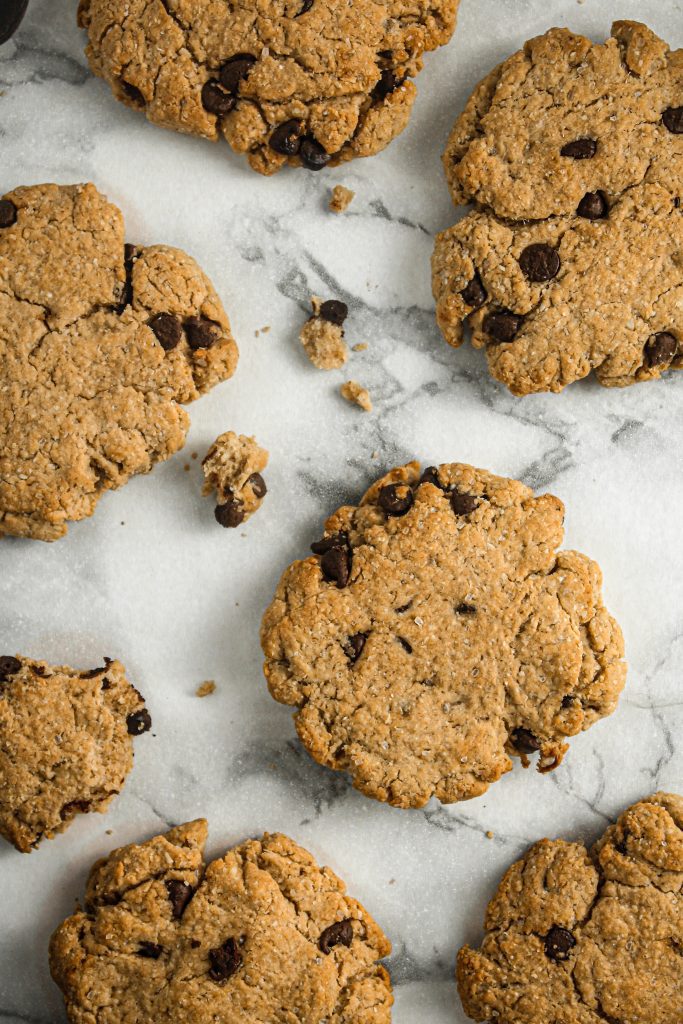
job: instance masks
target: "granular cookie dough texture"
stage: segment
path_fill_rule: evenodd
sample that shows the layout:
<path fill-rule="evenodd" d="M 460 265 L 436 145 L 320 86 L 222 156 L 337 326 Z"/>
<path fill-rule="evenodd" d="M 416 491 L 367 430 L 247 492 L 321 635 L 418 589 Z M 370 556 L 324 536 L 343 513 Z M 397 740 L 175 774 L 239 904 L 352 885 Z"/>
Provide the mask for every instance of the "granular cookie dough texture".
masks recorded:
<path fill-rule="evenodd" d="M 202 463 L 205 480 L 203 491 L 205 495 L 215 491 L 218 502 L 215 509 L 216 520 L 224 527 L 237 527 L 258 510 L 267 491 L 265 482 L 261 474 L 268 462 L 268 452 L 257 444 L 255 439 L 229 431 L 219 436 L 209 450 Z"/>
<path fill-rule="evenodd" d="M 349 402 L 358 405 L 363 411 L 372 412 L 372 402 L 368 390 L 357 382 L 350 380 L 341 386 L 340 391 L 343 398 Z"/>
<path fill-rule="evenodd" d="M 16 189 L 0 201 L 0 533 L 52 541 L 66 534 L 67 522 L 90 516 L 103 492 L 124 485 L 132 474 L 144 473 L 182 447 L 190 419 L 178 403 L 190 402 L 215 384 L 231 376 L 238 358 L 225 312 L 209 280 L 191 258 L 176 248 L 124 245 L 123 216 L 93 185 L 61 186 L 49 184 Z"/>
<path fill-rule="evenodd" d="M 683 209 L 680 196 L 683 173 L 683 62 L 683 51 L 673 52 L 647 28 L 635 22 L 616 22 L 609 41 L 598 45 L 565 29 L 554 29 L 535 39 L 493 71 L 476 90 L 455 126 L 443 160 L 454 200 L 475 205 L 471 214 L 437 237 L 432 268 L 438 322 L 446 340 L 457 348 L 462 343 L 465 323 L 471 328 L 473 346 L 485 349 L 491 373 L 515 394 L 558 390 L 594 371 L 603 386 L 622 386 L 659 377 L 665 370 L 683 368 Z"/>
<path fill-rule="evenodd" d="M 87 30 L 89 41 L 86 51 L 93 72 L 106 80 L 119 100 L 143 112 L 152 123 L 216 141 L 222 135 L 236 152 L 247 154 L 251 167 L 263 174 L 272 174 L 287 163 L 315 170 L 379 152 L 406 127 L 417 90 L 411 80 L 422 67 L 422 54 L 448 42 L 455 26 L 458 0 L 423 0 L 417 5 L 404 0 L 248 0 L 238 5 L 210 0 L 80 0 L 79 24 Z"/>
<path fill-rule="evenodd" d="M 659 792 L 627 809 L 596 844 L 590 855 L 582 843 L 543 839 L 507 871 L 486 913 L 484 942 L 478 950 L 465 946 L 459 953 L 457 971 L 458 986 L 465 1011 L 473 1020 L 511 1024 L 679 1024 L 683 1018 L 683 797 Z"/>
<path fill-rule="evenodd" d="M 379 960 L 389 954 L 391 946 L 375 922 L 359 903 L 346 895 L 345 886 L 329 868 L 320 868 L 309 853 L 282 834 L 273 834 L 241 844 L 206 866 L 203 855 L 207 824 L 199 819 L 139 845 L 124 846 L 94 865 L 87 885 L 85 908 L 64 921 L 51 940 L 50 957 L 52 976 L 63 992 L 70 1023 L 146 1024 L 163 1020 L 172 1024 L 308 1024 L 389 1024 L 392 1000 L 389 976 Z"/>
<path fill-rule="evenodd" d="M 355 192 L 338 183 L 333 188 L 329 203 L 329 209 L 335 213 L 340 213 L 345 211 L 355 197 Z"/>
<path fill-rule="evenodd" d="M 319 369 L 327 370 L 340 368 L 348 360 L 348 349 L 344 340 L 344 331 L 343 324 L 348 315 L 348 306 L 340 300 L 323 300 L 313 295 L 311 302 L 313 314 L 301 329 L 300 340 L 310 361 Z"/>
<path fill-rule="evenodd" d="M 115 795 L 119 793 L 133 764 L 133 738 L 151 728 L 151 719 L 140 693 L 127 681 L 122 663 L 106 659 L 103 667 L 82 671 L 17 656 L 1 656 L 0 661 L 0 833 L 21 852 L 29 852 L 45 837 L 52 838 L 67 827 L 77 812 L 104 811 Z"/>
<path fill-rule="evenodd" d="M 422 473 L 415 462 L 391 471 L 370 488 L 358 506 L 342 506 L 326 521 L 324 538 L 312 545 L 313 557 L 293 563 L 284 574 L 262 624 L 261 636 L 270 693 L 279 701 L 296 707 L 296 730 L 307 749 L 319 763 L 351 773 L 354 785 L 368 796 L 403 807 L 423 806 L 433 794 L 445 803 L 475 797 L 512 767 L 511 757 L 538 751 L 541 772 L 557 767 L 567 749 L 567 739 L 614 711 L 625 677 L 621 631 L 602 604 L 600 571 L 594 562 L 575 551 L 557 551 L 563 536 L 563 504 L 550 494 L 537 497 L 523 484 L 457 463 L 428 468 Z"/>

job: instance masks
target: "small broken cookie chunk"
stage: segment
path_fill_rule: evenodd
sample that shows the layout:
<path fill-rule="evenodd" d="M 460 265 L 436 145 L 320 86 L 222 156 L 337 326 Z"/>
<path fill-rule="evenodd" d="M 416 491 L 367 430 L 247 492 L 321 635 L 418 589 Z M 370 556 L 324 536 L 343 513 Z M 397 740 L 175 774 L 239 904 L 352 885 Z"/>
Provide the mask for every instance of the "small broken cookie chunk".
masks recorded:
<path fill-rule="evenodd" d="M 226 314 L 211 284 L 194 260 L 180 250 L 159 245 L 138 247 L 125 243 L 123 216 L 93 185 L 60 186 L 48 184 L 15 189 L 0 202 L 0 534 L 52 541 L 65 535 L 68 522 L 89 517 L 105 491 L 122 487 L 133 474 L 145 473 L 183 447 L 190 419 L 182 407 L 234 373 L 238 355 Z"/>
<path fill-rule="evenodd" d="M 348 314 L 348 306 L 340 300 L 323 300 L 313 295 L 311 302 L 313 314 L 301 329 L 300 340 L 310 361 L 319 369 L 325 370 L 336 369 L 344 365 L 348 358 L 348 349 L 344 340 L 344 331 L 343 324 Z"/>
<path fill-rule="evenodd" d="M 340 389 L 341 396 L 349 402 L 357 405 L 363 410 L 371 413 L 373 406 L 368 390 L 358 383 L 351 380 L 343 384 Z"/>
<path fill-rule="evenodd" d="M 268 834 L 228 850 L 224 855 L 206 864 L 204 855 L 208 823 L 198 819 L 140 844 L 119 848 L 93 866 L 87 885 L 84 906 L 61 924 L 50 941 L 49 959 L 52 976 L 64 995 L 67 1019 L 73 1024 L 99 1019 L 104 1005 L 111 1020 L 137 1024 L 197 1021 L 247 1024 L 297 1020 L 298 1024 L 367 1024 L 390 1024 L 393 999 L 389 975 L 380 961 L 390 953 L 390 943 L 364 906 L 346 894 L 345 884 L 327 867 L 320 868 L 309 853 L 283 834 Z"/>
<path fill-rule="evenodd" d="M 457 983 L 465 1014 L 475 1021 L 495 1021 L 501 1024 L 565 1024 L 679 1024 L 683 1019 L 683 976 L 681 962 L 683 941 L 683 796 L 659 792 L 627 809 L 588 853 L 583 843 L 542 839 L 507 870 L 485 914 L 485 937 L 479 949 L 463 946 L 457 958 Z"/>
<path fill-rule="evenodd" d="M 206 680 L 198 686 L 195 692 L 196 696 L 202 698 L 213 694 L 216 689 L 216 683 L 212 680 Z"/>
<path fill-rule="evenodd" d="M 81 671 L 19 656 L 0 656 L 0 833 L 21 852 L 30 852 L 44 837 L 51 838 L 66 828 L 77 813 L 93 811 L 103 812 L 122 788 L 133 763 L 133 737 L 151 728 L 151 719 L 140 694 L 126 678 L 122 663 L 106 658 L 102 667 Z"/>
<path fill-rule="evenodd" d="M 329 203 L 329 210 L 335 213 L 340 213 L 345 211 L 355 197 L 355 192 L 338 183 L 333 187 Z"/>
<path fill-rule="evenodd" d="M 540 772 L 557 767 L 568 748 L 567 740 L 614 711 L 625 677 L 622 631 L 603 605 L 599 566 L 579 552 L 561 550 L 564 506 L 551 494 L 537 495 L 519 482 L 457 463 L 421 468 L 414 462 L 393 470 L 374 483 L 357 505 L 345 504 L 327 519 L 323 537 L 311 545 L 312 557 L 292 563 L 283 574 L 260 628 L 265 674 L 272 697 L 295 708 L 295 726 L 301 740 L 316 762 L 351 774 L 354 786 L 370 797 L 402 807 L 421 807 L 434 795 L 445 804 L 478 796 L 512 767 L 512 757 L 535 758 Z"/>
<path fill-rule="evenodd" d="M 269 453 L 258 445 L 254 438 L 228 431 L 219 436 L 209 450 L 202 463 L 205 480 L 202 493 L 206 495 L 215 491 L 217 499 L 215 518 L 221 526 L 234 528 L 243 523 L 258 510 L 267 491 L 265 482 L 261 474 L 268 462 Z"/>

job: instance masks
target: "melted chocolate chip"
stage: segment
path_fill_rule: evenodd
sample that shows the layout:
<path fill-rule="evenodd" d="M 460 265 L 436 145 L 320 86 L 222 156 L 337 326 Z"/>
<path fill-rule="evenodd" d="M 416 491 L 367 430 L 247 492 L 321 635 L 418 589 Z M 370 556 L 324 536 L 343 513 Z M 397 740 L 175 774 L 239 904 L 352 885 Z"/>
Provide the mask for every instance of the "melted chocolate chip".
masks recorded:
<path fill-rule="evenodd" d="M 460 294 L 466 304 L 473 309 L 478 309 L 484 304 L 487 298 L 487 293 L 483 285 L 478 271 L 475 271 L 475 275 L 467 285 L 461 290 Z"/>
<path fill-rule="evenodd" d="M 346 920 L 337 922 L 329 926 L 321 933 L 318 945 L 323 954 L 328 955 L 333 947 L 337 945 L 343 945 L 348 948 L 351 944 L 353 939 L 353 930 L 351 920 Z"/>
<path fill-rule="evenodd" d="M 572 694 L 568 694 L 563 697 L 561 702 L 561 706 L 563 709 L 567 709 L 573 706 L 576 700 L 576 696 Z"/>
<path fill-rule="evenodd" d="M 136 736 L 146 732 L 151 728 L 152 723 L 151 716 L 145 707 L 129 715 L 126 720 L 127 730 L 130 735 Z"/>
<path fill-rule="evenodd" d="M 476 508 L 478 504 L 478 498 L 472 495 L 454 489 L 450 496 L 451 508 L 456 515 L 463 516 L 471 514 Z"/>
<path fill-rule="evenodd" d="M 424 469 L 419 482 L 420 484 L 427 483 L 431 484 L 442 490 L 446 490 L 446 488 L 439 479 L 438 470 L 435 466 L 431 466 Z"/>
<path fill-rule="evenodd" d="M 137 955 L 140 957 L 152 959 L 158 959 L 164 951 L 163 947 L 161 945 L 147 941 L 142 941 L 137 951 Z"/>
<path fill-rule="evenodd" d="M 409 641 L 400 636 L 396 636 L 398 641 L 407 653 L 411 654 L 413 652 L 413 648 Z"/>
<path fill-rule="evenodd" d="M 267 486 L 261 474 L 257 473 L 252 473 L 248 479 L 247 482 L 251 487 L 255 498 L 260 499 L 264 497 L 267 492 Z"/>
<path fill-rule="evenodd" d="M 339 300 L 327 300 L 321 304 L 318 315 L 323 319 L 338 326 L 342 325 L 348 315 L 348 308 L 347 304 Z"/>
<path fill-rule="evenodd" d="M 594 192 L 587 192 L 581 200 L 577 208 L 577 215 L 586 219 L 593 220 L 601 219 L 606 217 L 608 213 L 608 204 L 604 193 L 598 191 Z"/>
<path fill-rule="evenodd" d="M 311 544 L 311 551 L 315 554 L 321 555 L 336 547 L 348 548 L 348 537 L 346 533 L 336 533 L 328 537 L 325 537 Z"/>
<path fill-rule="evenodd" d="M 181 919 L 186 908 L 194 894 L 193 888 L 187 883 L 181 880 L 171 879 L 165 883 L 172 910 L 172 917 L 177 920 Z"/>
<path fill-rule="evenodd" d="M 6 198 L 0 200 L 0 228 L 6 228 L 11 226 L 17 221 L 17 208 L 11 200 Z"/>
<path fill-rule="evenodd" d="M 301 142 L 301 135 L 303 128 L 303 122 L 293 119 L 291 119 L 277 126 L 272 133 L 269 141 L 270 147 L 278 153 L 287 156 L 294 155 L 298 153 Z"/>
<path fill-rule="evenodd" d="M 597 150 L 597 141 L 591 138 L 580 138 L 564 145 L 560 152 L 562 156 L 568 157 L 576 160 L 580 160 L 592 158 L 595 154 Z"/>
<path fill-rule="evenodd" d="M 230 937 L 219 947 L 209 950 L 208 955 L 210 965 L 209 976 L 214 982 L 223 983 L 234 975 L 242 963 L 243 959 L 236 940 Z"/>
<path fill-rule="evenodd" d="M 149 326 L 160 344 L 164 351 L 169 351 L 175 348 L 181 340 L 182 334 L 182 325 L 178 317 L 168 313 L 163 312 L 155 315 L 149 322 Z"/>
<path fill-rule="evenodd" d="M 239 83 L 247 77 L 253 66 L 256 62 L 257 58 L 251 54 L 247 53 L 239 53 L 228 59 L 222 66 L 219 73 L 219 80 L 222 87 L 230 93 L 236 93 L 239 87 Z"/>
<path fill-rule="evenodd" d="M 519 264 L 526 278 L 533 282 L 542 282 L 550 280 L 556 276 L 560 268 L 560 259 L 556 250 L 550 245 L 543 243 L 535 243 L 526 247 L 522 252 L 519 258 Z"/>
<path fill-rule="evenodd" d="M 342 649 L 349 660 L 352 664 L 356 662 L 361 655 L 367 639 L 367 635 L 363 633 L 358 633 L 348 637 L 346 642 L 342 645 Z"/>
<path fill-rule="evenodd" d="M 518 752 L 527 754 L 537 751 L 540 747 L 540 743 L 530 730 L 523 728 L 516 728 L 511 734 L 510 738 L 514 747 Z"/>
<path fill-rule="evenodd" d="M 400 517 L 406 514 L 412 508 L 414 501 L 414 495 L 408 484 L 387 484 L 380 489 L 378 497 L 378 504 L 387 515 L 394 517 Z"/>
<path fill-rule="evenodd" d="M 467 616 L 471 616 L 476 615 L 477 611 L 476 606 L 463 602 L 455 608 L 456 613 L 462 615 Z"/>
<path fill-rule="evenodd" d="M 404 82 L 405 78 L 399 78 L 393 70 L 388 68 L 382 70 L 378 81 L 374 87 L 371 94 L 372 98 L 377 99 L 383 99 L 398 88 Z"/>
<path fill-rule="evenodd" d="M 683 106 L 671 107 L 664 111 L 662 117 L 663 123 L 668 130 L 675 134 L 683 134 Z"/>
<path fill-rule="evenodd" d="M 323 575 L 327 581 L 336 583 L 338 589 L 342 589 L 347 586 L 350 577 L 351 563 L 351 555 L 349 549 L 338 547 L 332 547 L 322 555 L 320 564 Z"/>
<path fill-rule="evenodd" d="M 554 961 L 566 961 L 572 948 L 576 945 L 576 941 L 570 931 L 564 928 L 557 926 L 552 926 L 544 940 L 545 954 L 548 958 Z"/>
<path fill-rule="evenodd" d="M 678 347 L 678 343 L 676 337 L 672 334 L 668 332 L 659 332 L 652 335 L 646 344 L 644 351 L 645 362 L 648 367 L 652 367 L 669 364 L 677 353 Z"/>
<path fill-rule="evenodd" d="M 214 80 L 210 80 L 204 84 L 201 93 L 201 101 L 203 106 L 206 111 L 216 116 L 222 117 L 230 113 L 235 106 L 236 102 L 235 96 L 231 92 L 226 92 L 218 81 Z"/>
<path fill-rule="evenodd" d="M 0 656 L 0 683 L 6 682 L 9 678 L 17 673 L 21 668 L 21 662 L 16 658 L 12 656 Z"/>
<path fill-rule="evenodd" d="M 330 161 L 330 155 L 320 143 L 309 134 L 302 139 L 299 154 L 302 164 L 308 169 L 315 171 L 321 170 Z"/>
<path fill-rule="evenodd" d="M 185 322 L 185 327 L 188 343 L 193 351 L 203 348 L 207 349 L 212 347 L 219 339 L 221 332 L 221 327 L 217 322 L 201 316 L 189 317 Z"/>
<path fill-rule="evenodd" d="M 512 342 L 523 322 L 523 317 L 506 310 L 488 313 L 483 322 L 483 329 L 493 343 L 500 344 L 504 344 Z"/>
<path fill-rule="evenodd" d="M 131 103 L 137 107 L 144 107 L 146 103 L 144 96 L 140 90 L 135 86 L 121 78 L 119 85 L 124 95 Z"/>
<path fill-rule="evenodd" d="M 242 502 L 234 498 L 230 498 L 225 502 L 216 506 L 214 511 L 215 519 L 222 527 L 229 528 L 236 528 L 244 521 L 245 513 Z"/>

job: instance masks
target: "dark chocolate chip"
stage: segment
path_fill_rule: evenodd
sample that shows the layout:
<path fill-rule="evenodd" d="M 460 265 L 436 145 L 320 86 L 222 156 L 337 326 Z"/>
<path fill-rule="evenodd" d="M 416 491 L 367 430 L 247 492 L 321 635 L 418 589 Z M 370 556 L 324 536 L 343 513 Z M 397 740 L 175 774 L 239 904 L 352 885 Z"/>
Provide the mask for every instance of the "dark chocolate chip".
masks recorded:
<path fill-rule="evenodd" d="M 363 633 L 358 633 L 349 637 L 342 646 L 344 652 L 351 663 L 355 663 L 360 656 L 366 643 L 367 635 Z"/>
<path fill-rule="evenodd" d="M 662 116 L 662 120 L 666 128 L 671 132 L 675 134 L 683 134 L 683 106 L 671 107 L 664 111 Z"/>
<path fill-rule="evenodd" d="M 383 99 L 402 85 L 405 79 L 398 77 L 392 69 L 385 68 L 381 72 L 380 77 L 373 89 L 371 95 L 375 99 Z"/>
<path fill-rule="evenodd" d="M 301 135 L 303 128 L 303 122 L 294 119 L 291 119 L 277 126 L 271 134 L 269 142 L 271 148 L 282 155 L 289 156 L 297 154 L 301 143 Z"/>
<path fill-rule="evenodd" d="M 400 636 L 396 636 L 398 641 L 407 653 L 411 654 L 413 652 L 413 648 L 411 644 L 404 638 Z"/>
<path fill-rule="evenodd" d="M 646 344 L 644 352 L 646 366 L 652 367 L 669 364 L 676 354 L 678 347 L 678 343 L 676 337 L 672 334 L 668 332 L 659 332 L 652 335 Z"/>
<path fill-rule="evenodd" d="M 608 212 L 608 204 L 604 193 L 600 191 L 594 192 L 587 192 L 581 200 L 577 208 L 577 215 L 586 219 L 593 220 L 601 219 L 607 216 Z"/>
<path fill-rule="evenodd" d="M 219 73 L 219 80 L 222 87 L 229 93 L 234 93 L 238 90 L 240 81 L 246 78 L 256 62 L 257 58 L 251 54 L 247 53 L 238 53 L 226 61 L 222 66 Z"/>
<path fill-rule="evenodd" d="M 179 319 L 172 314 L 163 312 L 155 315 L 149 322 L 149 326 L 160 344 L 164 351 L 169 351 L 175 348 L 181 340 L 182 334 L 182 325 Z"/>
<path fill-rule="evenodd" d="M 559 153 L 563 156 L 578 160 L 593 158 L 597 150 L 597 141 L 591 138 L 580 138 L 564 145 Z"/>
<path fill-rule="evenodd" d="M 192 939 L 190 943 L 191 948 L 195 949 L 200 948 L 201 944 L 200 940 Z"/>
<path fill-rule="evenodd" d="M 126 720 L 127 730 L 130 735 L 136 736 L 146 732 L 151 728 L 152 722 L 150 714 L 146 708 L 142 709 L 129 715 Z"/>
<path fill-rule="evenodd" d="M 295 17 L 299 17 L 304 14 L 308 12 L 311 8 L 313 4 L 313 0 L 302 0 L 302 5 L 300 10 Z"/>
<path fill-rule="evenodd" d="M 25 14 L 28 4 L 28 0 L 4 0 L 0 7 L 0 45 L 8 41 L 18 28 Z"/>
<path fill-rule="evenodd" d="M 230 498 L 225 502 L 216 506 L 214 512 L 216 521 L 222 526 L 226 528 L 236 528 L 244 521 L 245 513 L 242 501 L 234 498 Z"/>
<path fill-rule="evenodd" d="M 400 517 L 406 514 L 412 508 L 414 501 L 414 496 L 410 487 L 406 484 L 387 484 L 380 489 L 378 497 L 378 504 L 387 515 L 394 517 Z"/>
<path fill-rule="evenodd" d="M 572 707 L 576 700 L 576 696 L 573 694 L 568 694 L 563 697 L 561 703 L 561 708 L 566 709 Z"/>
<path fill-rule="evenodd" d="M 12 676 L 16 674 L 21 668 L 21 662 L 16 658 L 12 656 L 0 656 L 0 683 L 5 682 Z"/>
<path fill-rule="evenodd" d="M 514 747 L 518 752 L 527 754 L 537 751 L 540 747 L 540 743 L 530 730 L 523 728 L 516 728 L 512 733 L 510 738 Z"/>
<path fill-rule="evenodd" d="M 464 493 L 454 489 L 450 496 L 451 508 L 456 515 L 463 516 L 471 514 L 476 508 L 478 504 L 478 498 L 470 494 Z"/>
<path fill-rule="evenodd" d="M 553 925 L 545 937 L 544 942 L 546 956 L 553 961 L 566 961 L 572 948 L 576 945 L 576 941 L 570 931 L 564 928 Z"/>
<path fill-rule="evenodd" d="M 347 304 L 339 300 L 326 300 L 321 304 L 318 315 L 323 319 L 338 326 L 342 325 L 348 315 L 348 308 Z"/>
<path fill-rule="evenodd" d="M 336 583 L 338 589 L 343 589 L 349 583 L 351 564 L 351 555 L 348 549 L 337 547 L 333 547 L 327 551 L 322 555 L 320 564 L 323 575 L 327 581 Z"/>
<path fill-rule="evenodd" d="M 523 322 L 523 317 L 506 310 L 488 313 L 483 322 L 483 329 L 493 343 L 500 344 L 512 342 Z"/>
<path fill-rule="evenodd" d="M 535 243 L 526 247 L 522 252 L 519 258 L 519 263 L 523 273 L 531 282 L 541 282 L 550 280 L 556 276 L 560 268 L 560 259 L 556 250 L 548 244 L 542 243 Z"/>
<path fill-rule="evenodd" d="M 340 944 L 349 947 L 353 939 L 353 930 L 351 920 L 347 919 L 333 924 L 329 926 L 321 933 L 318 944 L 321 951 L 327 956 L 333 947 Z"/>
<path fill-rule="evenodd" d="M 309 134 L 302 139 L 299 154 L 302 164 L 308 169 L 315 171 L 321 170 L 330 161 L 330 155 L 320 143 Z"/>
<path fill-rule="evenodd" d="M 103 677 L 101 684 L 101 690 L 106 691 L 112 688 L 112 684 L 108 677 Z"/>
<path fill-rule="evenodd" d="M 221 332 L 221 327 L 217 322 L 201 316 L 189 317 L 185 322 L 185 327 L 188 343 L 191 349 L 195 350 L 203 348 L 207 349 L 212 347 L 219 339 Z"/>
<path fill-rule="evenodd" d="M 172 917 L 177 920 L 181 918 L 186 908 L 194 894 L 193 888 L 187 883 L 181 880 L 175 879 L 167 880 L 165 884 L 172 909 Z"/>
<path fill-rule="evenodd" d="M 107 671 L 108 667 L 112 663 L 112 659 L 105 657 L 104 659 L 105 665 L 84 671 L 79 673 L 80 677 L 84 679 L 90 679 L 98 676 Z"/>
<path fill-rule="evenodd" d="M 208 955 L 210 965 L 209 976 L 214 982 L 223 983 L 234 975 L 242 963 L 242 955 L 238 947 L 237 941 L 231 936 L 219 947 L 209 950 Z"/>
<path fill-rule="evenodd" d="M 348 547 L 348 537 L 346 533 L 336 533 L 328 537 L 325 537 L 311 544 L 311 551 L 315 554 L 321 555 L 334 548 L 344 548 Z"/>
<path fill-rule="evenodd" d="M 203 106 L 206 111 L 217 116 L 221 117 L 230 113 L 235 106 L 236 100 L 235 96 L 224 90 L 218 81 L 214 80 L 210 80 L 204 84 L 201 93 L 201 101 Z"/>
<path fill-rule="evenodd" d="M 455 610 L 457 614 L 468 616 L 476 615 L 477 611 L 476 606 L 463 602 L 458 605 Z"/>
<path fill-rule="evenodd" d="M 257 473 L 252 473 L 246 482 L 251 485 L 252 491 L 257 500 L 263 498 L 267 492 L 267 486 L 261 474 Z"/>
<path fill-rule="evenodd" d="M 146 103 L 144 95 L 137 87 L 121 78 L 120 83 L 121 89 L 124 95 L 131 103 L 137 107 L 144 107 Z"/>
<path fill-rule="evenodd" d="M 0 199 L 0 228 L 6 228 L 11 226 L 17 221 L 17 209 L 14 203 L 9 199 Z"/>
<path fill-rule="evenodd" d="M 161 945 L 147 941 L 142 941 L 137 951 L 137 955 L 140 957 L 158 960 L 164 951 L 163 947 Z"/>
<path fill-rule="evenodd" d="M 33 674 L 39 677 L 45 677 L 48 675 L 48 671 L 46 667 L 42 666 L 35 665 L 31 665 L 30 667 Z"/>
<path fill-rule="evenodd" d="M 487 298 L 487 293 L 483 285 L 478 271 L 475 271 L 474 276 L 468 284 L 461 290 L 460 294 L 466 304 L 475 310 L 481 307 L 485 302 Z"/>
<path fill-rule="evenodd" d="M 442 490 L 446 490 L 447 489 L 444 484 L 440 481 L 437 467 L 432 466 L 425 468 L 420 478 L 420 484 L 427 483 L 431 484 Z"/>

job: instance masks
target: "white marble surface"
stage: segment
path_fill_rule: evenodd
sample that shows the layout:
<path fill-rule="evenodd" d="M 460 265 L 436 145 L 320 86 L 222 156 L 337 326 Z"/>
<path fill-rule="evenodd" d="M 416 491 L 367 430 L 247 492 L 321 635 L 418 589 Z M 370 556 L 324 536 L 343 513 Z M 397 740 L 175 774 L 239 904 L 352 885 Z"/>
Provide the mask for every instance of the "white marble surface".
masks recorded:
<path fill-rule="evenodd" d="M 0 1022 L 50 1024 L 65 1019 L 45 959 L 49 934 L 81 894 L 88 866 L 109 849 L 201 814 L 211 819 L 210 852 L 264 830 L 284 829 L 341 874 L 391 937 L 396 1024 L 464 1022 L 453 980 L 454 957 L 461 942 L 479 939 L 484 906 L 504 868 L 540 835 L 594 838 L 627 803 L 658 788 L 683 789 L 683 556 L 681 546 L 683 376 L 610 393 L 589 382 L 572 386 L 562 395 L 515 399 L 488 378 L 481 353 L 447 348 L 436 329 L 428 277 L 432 235 L 454 217 L 438 160 L 450 125 L 473 85 L 500 58 L 555 23 L 604 37 L 613 17 L 644 18 L 673 44 L 683 45 L 683 7 L 678 0 L 462 0 L 459 28 L 451 45 L 427 61 L 411 126 L 386 153 L 335 172 L 284 172 L 269 181 L 252 174 L 227 148 L 162 132 L 113 101 L 106 86 L 89 76 L 75 19 L 76 0 L 34 0 L 18 37 L 0 49 L 0 194 L 19 183 L 93 181 L 125 211 L 129 239 L 143 243 L 164 241 L 192 251 L 212 277 L 229 312 L 242 355 L 236 377 L 190 408 L 193 426 L 185 452 L 103 500 L 94 518 L 77 525 L 56 545 L 5 540 L 0 546 L 0 649 L 88 667 L 107 655 L 121 657 L 152 709 L 155 733 L 137 740 L 135 770 L 108 816 L 81 816 L 67 833 L 25 857 L 3 844 L 0 853 Z M 624 628 L 631 673 L 617 714 L 574 740 L 564 766 L 548 777 L 518 767 L 481 798 L 463 805 L 404 812 L 375 803 L 352 791 L 345 777 L 315 766 L 296 741 L 289 710 L 271 701 L 262 676 L 257 626 L 282 569 L 318 535 L 323 516 L 385 469 L 414 455 L 428 462 L 464 460 L 556 492 L 567 503 L 567 544 L 594 556 L 604 568 L 607 603 Z M 225 428 L 253 434 L 270 449 L 269 494 L 257 518 L 236 532 L 220 531 L 200 490 L 200 461 L 183 466 Z M 336 393 L 346 371 L 324 374 L 309 366 L 296 334 L 311 292 L 349 302 L 348 339 L 369 345 L 351 359 L 349 374 L 369 386 L 376 407 L 370 416 L 344 403 Z M 326 212 L 328 188 L 337 181 L 357 190 L 356 201 L 342 218 Z M 201 702 L 193 694 L 199 681 L 215 678 L 218 692 Z"/>

